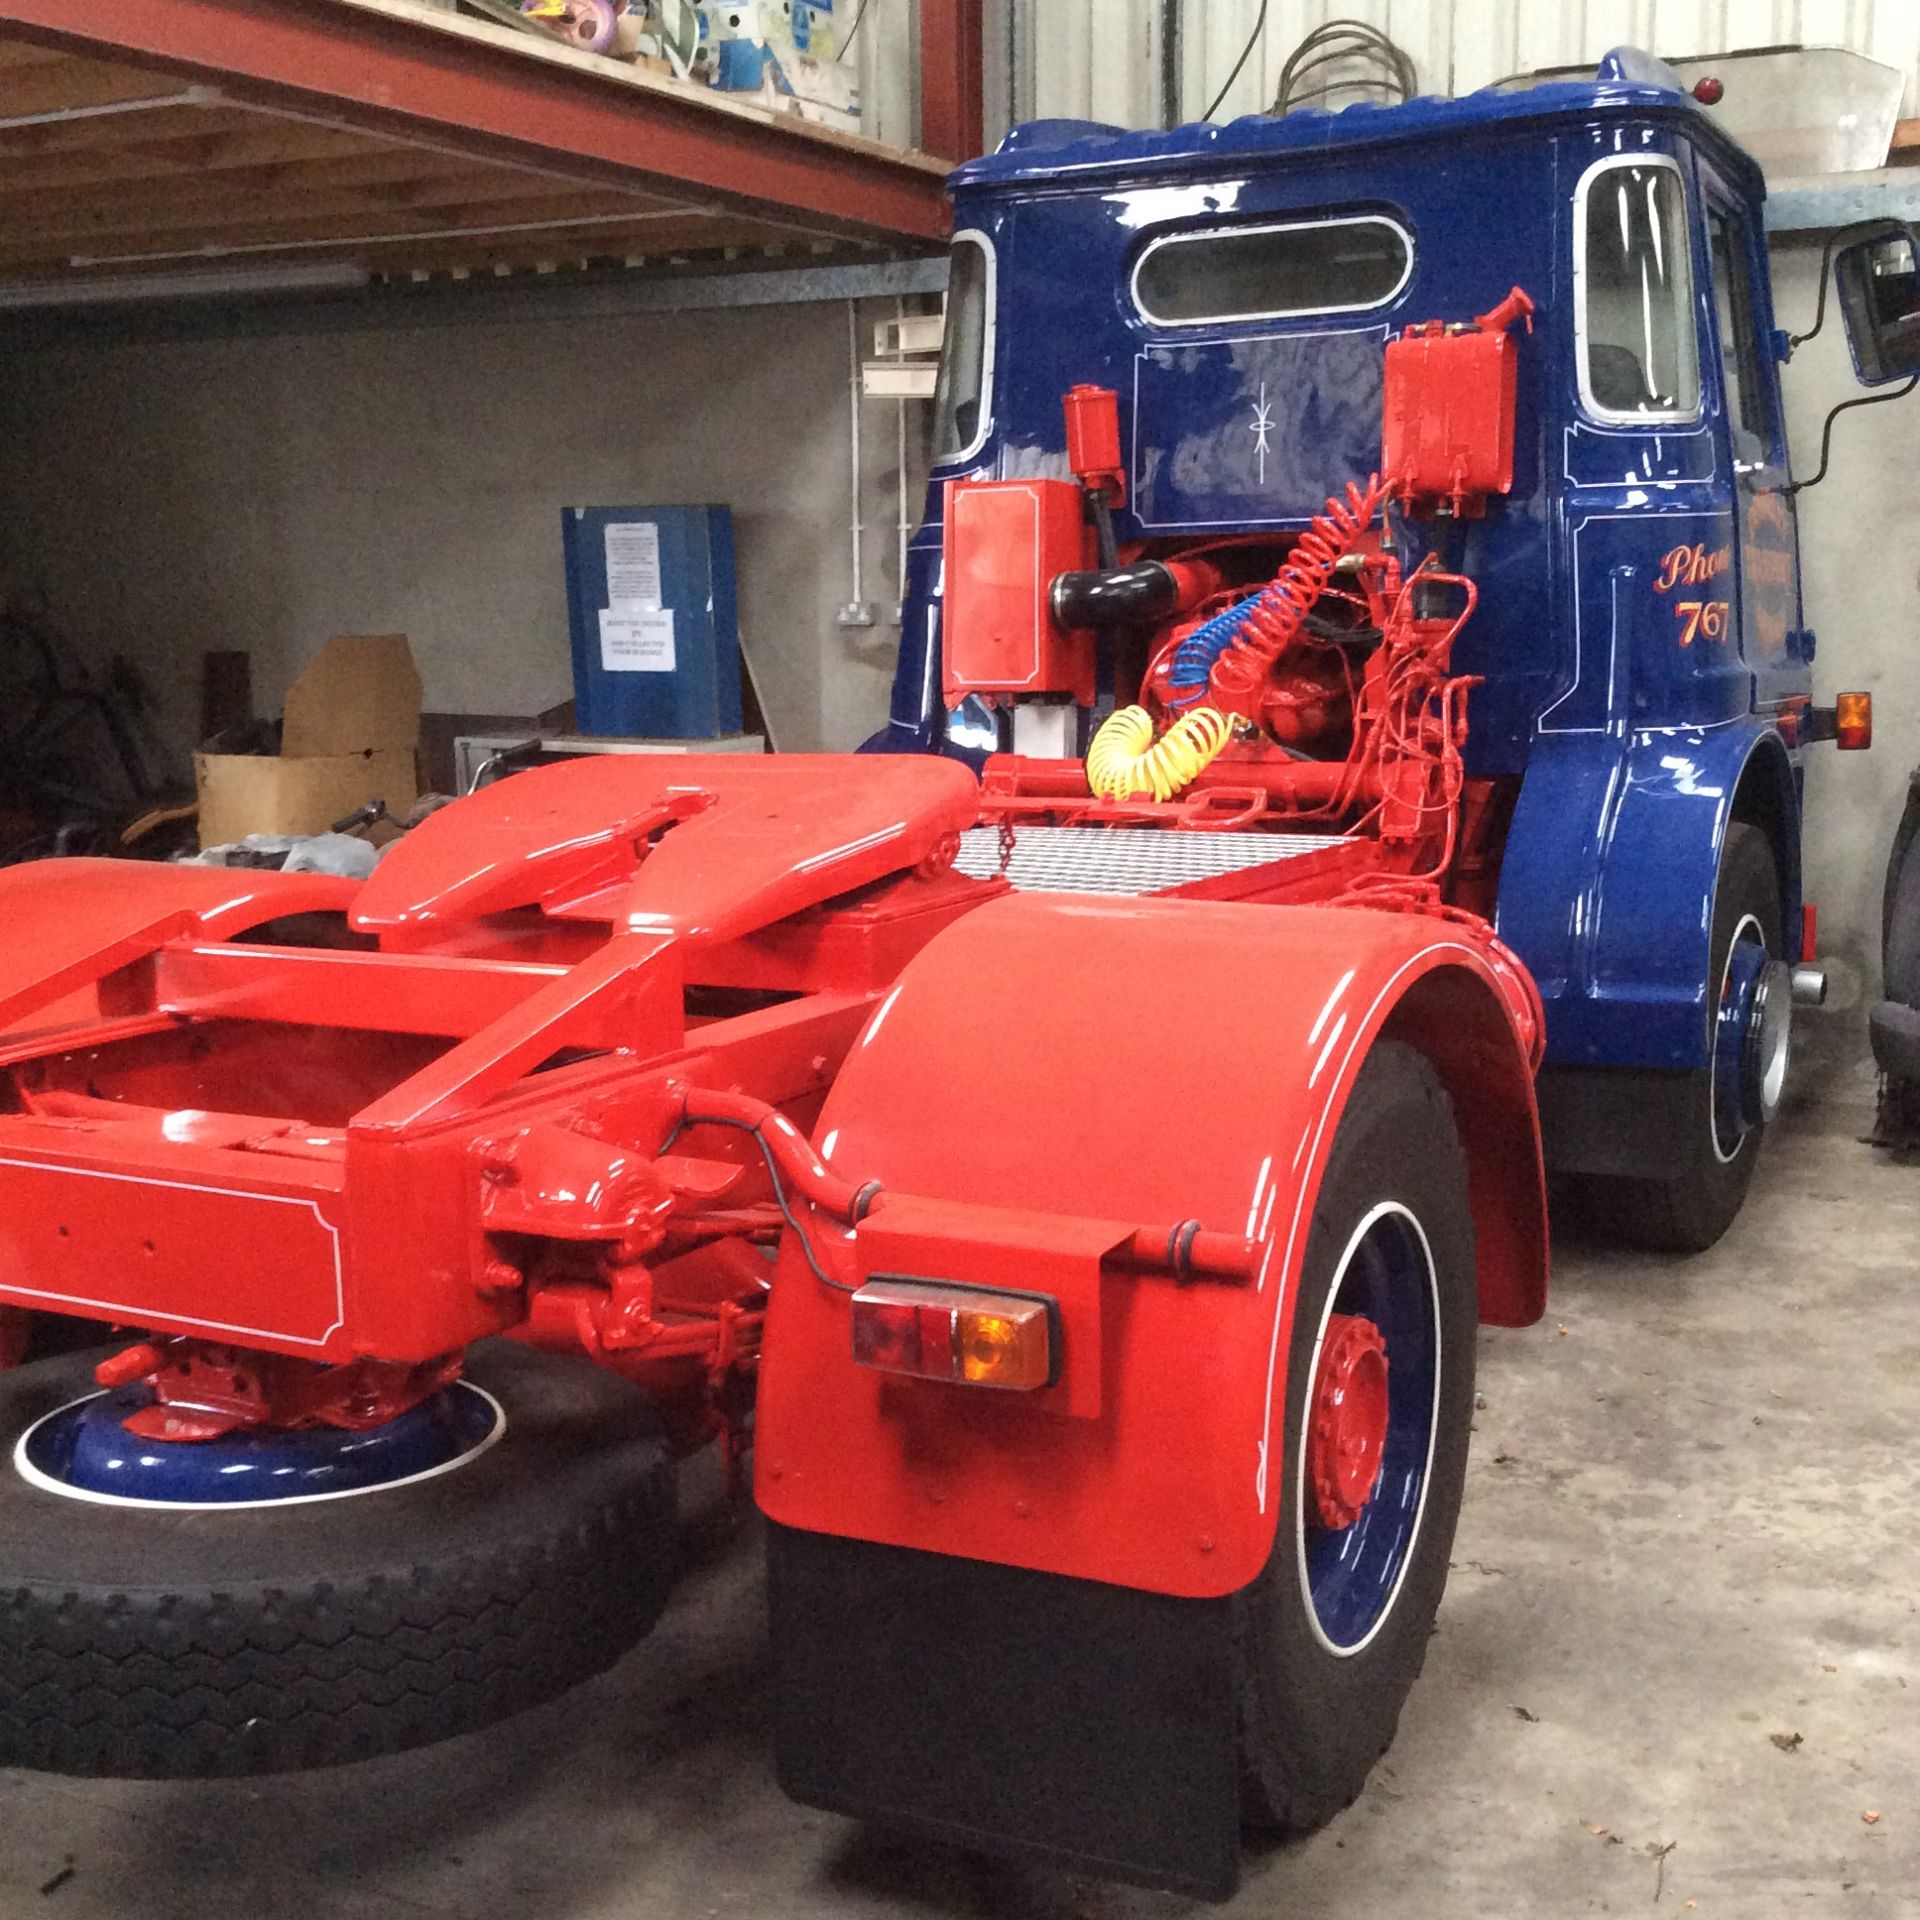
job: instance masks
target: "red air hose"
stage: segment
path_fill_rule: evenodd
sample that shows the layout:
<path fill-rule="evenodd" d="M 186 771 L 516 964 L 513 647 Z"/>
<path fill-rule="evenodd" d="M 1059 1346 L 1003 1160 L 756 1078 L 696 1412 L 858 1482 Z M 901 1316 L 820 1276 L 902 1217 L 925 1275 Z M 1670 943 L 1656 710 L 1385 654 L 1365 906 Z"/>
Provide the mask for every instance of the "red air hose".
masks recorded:
<path fill-rule="evenodd" d="M 1257 725 L 1262 695 L 1271 667 L 1292 644 L 1304 620 L 1322 594 L 1341 559 L 1358 548 L 1371 525 L 1386 491 L 1377 472 L 1363 489 L 1350 483 L 1344 499 L 1332 497 L 1303 533 L 1276 577 L 1245 610 L 1232 643 L 1215 661 L 1209 676 L 1210 704 Z"/>

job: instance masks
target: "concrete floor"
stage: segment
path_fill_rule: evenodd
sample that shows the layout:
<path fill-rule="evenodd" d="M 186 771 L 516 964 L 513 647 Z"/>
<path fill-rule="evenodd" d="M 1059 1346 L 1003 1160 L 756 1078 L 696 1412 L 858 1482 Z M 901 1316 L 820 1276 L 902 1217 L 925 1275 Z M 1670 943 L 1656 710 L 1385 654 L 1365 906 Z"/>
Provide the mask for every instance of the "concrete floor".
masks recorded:
<path fill-rule="evenodd" d="M 1913 1468 L 1920 1429 L 1920 1166 L 1896 1166 L 1859 1143 L 1872 1109 L 1870 1074 L 1828 1031 L 1737 1229 L 1713 1255 L 1678 1263 L 1561 1246 L 1551 1313 L 1540 1329 L 1483 1335 L 1478 1432 L 1453 1577 L 1431 1654 L 1393 1750 L 1359 1803 L 1319 1837 L 1250 1860 L 1233 1914 L 1459 1920 L 1647 1910 L 1753 1920 L 1784 1914 L 1920 1916 L 1920 1512 Z M 157 1920 L 397 1920 L 420 1914 L 575 1920 L 641 1916 L 1020 1916 L 1038 1920 L 1162 1920 L 1190 1903 L 897 1842 L 785 1802 L 769 1779 L 767 1670 L 754 1528 L 714 1518 L 683 1591 L 655 1636 L 602 1681 L 490 1734 L 322 1775 L 211 1785 L 103 1785 L 0 1772 L 0 1915 Z"/>

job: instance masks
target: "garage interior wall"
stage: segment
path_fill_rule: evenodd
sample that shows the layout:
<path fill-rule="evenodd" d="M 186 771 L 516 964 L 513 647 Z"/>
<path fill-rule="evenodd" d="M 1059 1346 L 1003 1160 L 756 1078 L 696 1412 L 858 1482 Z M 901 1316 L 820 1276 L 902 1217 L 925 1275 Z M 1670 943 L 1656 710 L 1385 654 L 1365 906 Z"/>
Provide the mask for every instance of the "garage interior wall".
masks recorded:
<path fill-rule="evenodd" d="M 177 753 L 193 743 L 202 650 L 236 648 L 252 654 L 255 710 L 274 714 L 287 685 L 330 632 L 403 630 L 411 637 L 432 711 L 533 715 L 571 694 L 559 518 L 565 505 L 720 502 L 734 510 L 743 636 L 783 748 L 850 748 L 883 719 L 895 644 L 896 402 L 864 403 L 866 590 L 877 624 L 842 629 L 834 615 L 850 597 L 849 311 L 840 303 L 490 325 L 399 326 L 187 341 L 74 344 L 9 355 L 0 383 L 0 437 L 8 451 L 0 524 L 0 584 L 48 607 L 55 627 L 96 652 L 120 649 L 138 657 L 162 702 L 163 736 Z M 924 406 L 909 407 L 910 515 L 919 518 Z M 887 300 L 861 303 L 859 324 L 870 352 L 872 322 L 894 312 Z"/>

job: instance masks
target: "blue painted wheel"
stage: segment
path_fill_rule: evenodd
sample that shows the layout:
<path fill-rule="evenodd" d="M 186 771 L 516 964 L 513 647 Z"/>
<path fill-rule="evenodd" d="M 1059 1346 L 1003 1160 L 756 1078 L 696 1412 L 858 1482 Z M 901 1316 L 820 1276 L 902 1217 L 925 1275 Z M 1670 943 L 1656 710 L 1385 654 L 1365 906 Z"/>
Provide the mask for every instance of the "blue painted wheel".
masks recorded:
<path fill-rule="evenodd" d="M 1381 1202 L 1354 1229 L 1327 1297 L 1308 1402 L 1310 1434 L 1297 1464 L 1302 1480 L 1297 1499 L 1299 1572 L 1315 1630 L 1329 1651 L 1346 1656 L 1367 1645 L 1396 1600 L 1421 1518 L 1430 1477 L 1442 1355 L 1437 1278 L 1425 1232 L 1413 1214 L 1399 1202 Z M 1338 1365 L 1339 1333 L 1360 1330 L 1363 1351 L 1377 1353 L 1385 1385 L 1376 1407 L 1362 1380 Z M 1373 1468 L 1364 1485 L 1345 1497 L 1317 1467 L 1331 1422 L 1334 1445 Z"/>
<path fill-rule="evenodd" d="M 359 1759 L 486 1726 L 606 1668 L 653 1625 L 677 1560 L 673 1478 L 657 1411 L 638 1389 L 581 1359 L 485 1341 L 464 1356 L 468 1388 L 368 1436 L 293 1433 L 255 1442 L 151 1443 L 129 1436 L 114 1417 L 127 1403 L 89 1392 L 98 1351 L 52 1358 L 0 1373 L 0 1764 L 88 1774 L 182 1777 L 255 1773 Z M 180 1500 L 231 1467 L 238 1482 L 293 1466 L 306 1485 L 340 1474 L 369 1475 L 353 1496 Z M 198 1463 L 170 1497 L 121 1497 L 117 1460 L 192 1454 Z M 106 1480 L 106 1494 L 57 1475 Z"/>
<path fill-rule="evenodd" d="M 1791 974 L 1785 963 L 1769 951 L 1766 932 L 1756 914 L 1748 912 L 1736 925 L 1723 967 L 1713 1031 L 1711 1114 L 1714 1151 L 1723 1163 L 1732 1161 L 1747 1133 L 1766 1127 L 1776 1114 L 1783 1094 L 1791 1039 Z"/>
<path fill-rule="evenodd" d="M 192 1509 L 334 1499 L 392 1488 L 453 1470 L 491 1446 L 504 1432 L 505 1416 L 497 1400 L 463 1380 L 384 1425 L 358 1432 L 327 1427 L 301 1430 L 243 1430 L 218 1439 L 188 1443 L 148 1440 L 129 1433 L 122 1422 L 152 1403 L 151 1390 L 139 1384 L 93 1395 L 59 1409 L 29 1427 L 15 1446 L 15 1466 L 24 1479 L 46 1491 L 92 1501 Z"/>
<path fill-rule="evenodd" d="M 1317 1194 L 1292 1310 L 1273 1546 L 1260 1576 L 1233 1599 L 1232 1624 L 1240 1682 L 1240 1768 L 1245 1824 L 1269 1835 L 1317 1827 L 1351 1801 L 1388 1745 L 1425 1654 L 1444 1587 L 1464 1482 L 1473 1412 L 1477 1277 L 1466 1159 L 1448 1095 L 1428 1059 L 1401 1042 L 1375 1043 L 1347 1101 Z"/>

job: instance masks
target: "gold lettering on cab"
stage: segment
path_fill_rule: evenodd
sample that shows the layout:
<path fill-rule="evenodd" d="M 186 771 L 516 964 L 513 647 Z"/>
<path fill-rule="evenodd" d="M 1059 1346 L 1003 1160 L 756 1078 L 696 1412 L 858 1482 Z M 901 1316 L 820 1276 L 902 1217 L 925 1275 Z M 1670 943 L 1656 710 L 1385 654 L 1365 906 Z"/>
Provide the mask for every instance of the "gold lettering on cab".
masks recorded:
<path fill-rule="evenodd" d="M 1703 543 L 1683 543 L 1668 550 L 1662 557 L 1653 590 L 1664 595 L 1680 587 L 1698 587 L 1724 574 L 1731 566 L 1732 550 L 1730 544 L 1709 550 Z M 1724 643 L 1731 627 L 1729 601 L 1688 598 L 1674 603 L 1675 617 L 1680 626 L 1679 646 L 1690 647 L 1697 638 Z"/>
<path fill-rule="evenodd" d="M 1654 584 L 1656 592 L 1664 594 L 1679 586 L 1697 586 L 1719 576 L 1730 567 L 1732 552 L 1731 546 L 1723 546 L 1710 551 L 1701 543 L 1676 545 L 1662 556 L 1659 574 Z"/>

